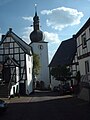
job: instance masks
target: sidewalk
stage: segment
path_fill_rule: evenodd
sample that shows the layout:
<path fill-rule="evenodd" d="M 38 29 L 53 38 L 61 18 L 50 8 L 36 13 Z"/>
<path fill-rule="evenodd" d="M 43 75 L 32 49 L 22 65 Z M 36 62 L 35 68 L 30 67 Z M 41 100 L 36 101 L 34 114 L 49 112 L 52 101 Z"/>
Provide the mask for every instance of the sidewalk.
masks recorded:
<path fill-rule="evenodd" d="M 32 97 L 28 96 L 21 96 L 19 97 L 15 97 L 8 99 L 10 98 L 0 98 L 1 99 L 5 101 L 7 102 L 5 103 L 27 103 L 31 101 Z"/>

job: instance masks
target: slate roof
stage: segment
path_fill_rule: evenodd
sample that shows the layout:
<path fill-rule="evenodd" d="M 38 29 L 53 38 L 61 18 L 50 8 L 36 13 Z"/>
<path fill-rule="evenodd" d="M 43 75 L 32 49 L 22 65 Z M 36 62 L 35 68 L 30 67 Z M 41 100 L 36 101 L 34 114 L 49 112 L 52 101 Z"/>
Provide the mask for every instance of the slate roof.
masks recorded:
<path fill-rule="evenodd" d="M 76 40 L 74 37 L 67 40 L 63 41 L 62 42 L 56 52 L 49 65 L 49 67 L 55 67 L 61 65 L 61 66 L 64 65 L 70 65 L 72 62 L 75 55 L 77 49 L 76 44 Z"/>
<path fill-rule="evenodd" d="M 30 46 L 25 42 L 18 36 L 13 32 L 12 33 L 12 29 L 10 27 L 9 30 L 6 34 L 6 36 L 5 34 L 0 43 L 1 45 L 2 43 L 6 38 L 7 36 L 11 36 L 14 40 L 20 47 L 25 53 L 31 55 L 30 51 L 32 50 L 31 47 L 32 46 Z"/>

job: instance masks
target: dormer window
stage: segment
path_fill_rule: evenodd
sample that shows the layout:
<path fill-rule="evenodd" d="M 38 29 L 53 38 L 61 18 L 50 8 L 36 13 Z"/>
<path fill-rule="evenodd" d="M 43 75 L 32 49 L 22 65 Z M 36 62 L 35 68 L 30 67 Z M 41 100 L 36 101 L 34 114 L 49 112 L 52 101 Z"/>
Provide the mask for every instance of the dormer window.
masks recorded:
<path fill-rule="evenodd" d="M 86 38 L 86 33 L 85 33 L 81 36 L 82 44 L 83 49 L 87 47 Z"/>

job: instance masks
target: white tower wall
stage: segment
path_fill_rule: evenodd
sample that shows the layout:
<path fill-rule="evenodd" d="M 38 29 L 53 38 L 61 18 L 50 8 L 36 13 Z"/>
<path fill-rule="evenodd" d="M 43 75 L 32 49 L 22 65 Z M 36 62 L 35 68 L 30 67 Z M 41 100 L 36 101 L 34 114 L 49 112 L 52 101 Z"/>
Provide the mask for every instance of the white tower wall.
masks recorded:
<path fill-rule="evenodd" d="M 37 75 L 37 80 L 45 82 L 44 83 L 46 88 L 49 86 L 50 82 L 49 77 L 49 73 L 48 60 L 48 43 L 46 42 L 34 42 L 32 43 L 31 44 L 32 48 L 34 53 L 38 55 L 39 55 L 40 61 L 40 72 L 38 76 Z"/>

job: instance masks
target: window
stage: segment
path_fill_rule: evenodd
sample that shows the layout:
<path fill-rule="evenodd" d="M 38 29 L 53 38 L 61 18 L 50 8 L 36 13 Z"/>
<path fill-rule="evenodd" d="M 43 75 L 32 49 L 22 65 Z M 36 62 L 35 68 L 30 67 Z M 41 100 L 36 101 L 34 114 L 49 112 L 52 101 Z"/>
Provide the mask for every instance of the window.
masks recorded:
<path fill-rule="evenodd" d="M 10 48 L 13 48 L 13 43 L 10 43 Z"/>
<path fill-rule="evenodd" d="M 41 51 L 43 49 L 43 45 L 39 45 L 38 47 Z"/>
<path fill-rule="evenodd" d="M 30 67 L 29 69 L 29 75 L 30 73 Z"/>
<path fill-rule="evenodd" d="M 25 60 L 25 57 L 23 53 L 21 54 L 20 55 L 20 60 Z"/>
<path fill-rule="evenodd" d="M 14 53 L 13 52 L 13 49 L 10 49 L 10 54 Z"/>
<path fill-rule="evenodd" d="M 89 61 L 85 61 L 85 70 L 86 74 L 89 73 Z"/>
<path fill-rule="evenodd" d="M 5 49 L 5 54 L 9 54 L 9 49 Z"/>
<path fill-rule="evenodd" d="M 86 40 L 86 34 L 85 33 L 81 36 L 82 42 L 82 46 L 84 49 L 87 45 Z"/>
<path fill-rule="evenodd" d="M 19 52 L 19 48 L 14 48 L 14 52 L 17 53 Z"/>
<path fill-rule="evenodd" d="M 19 54 L 14 54 L 14 58 L 17 60 L 19 60 Z"/>

